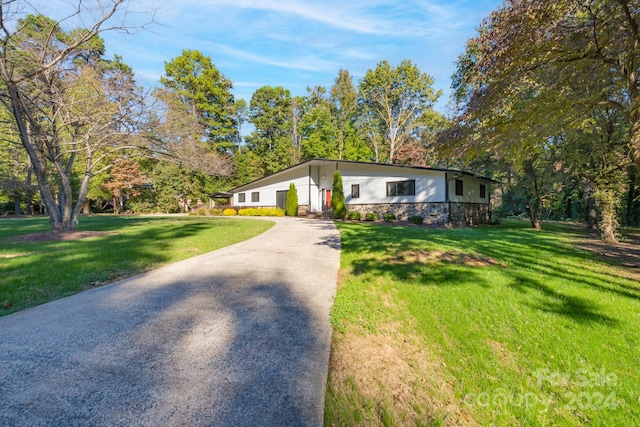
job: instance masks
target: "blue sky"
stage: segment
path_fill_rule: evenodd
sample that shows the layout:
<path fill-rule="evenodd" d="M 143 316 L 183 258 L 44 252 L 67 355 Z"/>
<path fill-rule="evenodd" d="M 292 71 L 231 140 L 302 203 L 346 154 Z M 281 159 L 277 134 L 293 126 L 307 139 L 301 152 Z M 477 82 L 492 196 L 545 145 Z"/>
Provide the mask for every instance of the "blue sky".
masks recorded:
<path fill-rule="evenodd" d="M 156 24 L 143 31 L 128 35 L 113 33 L 102 34 L 107 44 L 108 55 L 119 54 L 134 70 L 140 82 L 150 86 L 157 85 L 159 78 L 164 72 L 164 63 L 181 54 L 183 49 L 196 49 L 209 56 L 222 73 L 234 83 L 234 96 L 249 101 L 253 92 L 263 85 L 282 86 L 290 90 L 293 95 L 305 95 L 307 86 L 332 86 L 340 68 L 348 69 L 354 77 L 354 83 L 381 60 L 386 59 L 393 65 L 410 58 L 422 71 L 434 76 L 436 89 L 443 89 L 444 93 L 437 105 L 438 110 L 445 112 L 455 60 L 464 50 L 466 40 L 474 35 L 483 18 L 502 4 L 502 0 L 324 0 L 133 0 L 128 10 L 136 12 L 157 8 Z"/>

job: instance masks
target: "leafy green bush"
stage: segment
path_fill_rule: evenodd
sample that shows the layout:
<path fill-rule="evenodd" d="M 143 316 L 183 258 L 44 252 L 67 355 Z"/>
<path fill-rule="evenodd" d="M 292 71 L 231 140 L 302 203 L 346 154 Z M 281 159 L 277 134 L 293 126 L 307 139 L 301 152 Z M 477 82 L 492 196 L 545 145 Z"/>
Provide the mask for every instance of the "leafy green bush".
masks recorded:
<path fill-rule="evenodd" d="M 392 213 L 386 213 L 388 214 L 384 214 L 383 217 L 384 222 L 391 222 L 395 220 L 396 220 L 396 215 Z"/>
<path fill-rule="evenodd" d="M 285 215 L 285 213 L 282 209 L 276 208 L 246 208 L 238 210 L 238 215 L 243 216 L 275 216 L 280 217 Z"/>
<path fill-rule="evenodd" d="M 409 219 L 410 222 L 414 224 L 422 224 L 423 222 L 423 218 L 422 216 L 414 215 L 416 216 L 411 216 Z"/>
<path fill-rule="evenodd" d="M 334 174 L 333 181 L 333 192 L 331 200 L 331 206 L 334 218 L 339 219 L 344 219 L 347 213 L 346 208 L 345 201 L 342 178 L 340 172 L 336 170 Z"/>
<path fill-rule="evenodd" d="M 350 213 L 349 211 L 347 218 L 350 220 L 361 220 L 361 213 L 356 211 L 351 211 Z"/>
<path fill-rule="evenodd" d="M 224 209 L 224 210 L 222 213 L 223 216 L 236 216 L 237 214 L 236 210 L 231 208 L 226 208 L 228 209 Z"/>
<path fill-rule="evenodd" d="M 223 214 L 223 210 L 220 208 L 211 208 L 209 211 L 209 215 L 212 216 L 220 216 Z"/>
<path fill-rule="evenodd" d="M 367 213 L 365 216 L 365 221 L 374 221 L 378 219 L 377 215 L 374 213 Z"/>
<path fill-rule="evenodd" d="M 285 215 L 290 216 L 297 216 L 298 212 L 298 197 L 296 188 L 294 183 L 290 183 L 289 190 L 288 190 L 286 198 Z"/>

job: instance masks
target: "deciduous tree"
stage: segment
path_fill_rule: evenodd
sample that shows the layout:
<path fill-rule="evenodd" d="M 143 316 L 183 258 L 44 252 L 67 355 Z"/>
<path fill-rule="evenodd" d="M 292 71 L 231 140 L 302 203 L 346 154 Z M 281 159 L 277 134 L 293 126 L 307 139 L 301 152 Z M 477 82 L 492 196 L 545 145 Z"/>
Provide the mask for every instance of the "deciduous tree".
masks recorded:
<path fill-rule="evenodd" d="M 389 163 L 393 163 L 398 149 L 413 139 L 418 139 L 427 122 L 427 117 L 432 114 L 434 104 L 442 92 L 434 90 L 432 86 L 434 82 L 432 77 L 422 72 L 410 60 L 404 60 L 398 66 L 392 67 L 386 60 L 379 63 L 374 70 L 368 70 L 359 83 L 359 104 L 363 113 L 367 115 L 367 121 L 369 130 L 373 129 L 371 121 L 378 121 L 386 148 L 386 156 L 383 160 Z M 374 149 L 377 153 L 378 160 L 382 160 L 379 155 L 380 150 Z"/>
<path fill-rule="evenodd" d="M 56 22 L 38 13 L 19 17 L 17 8 L 21 6 L 20 2 L 3 2 L 0 6 L 0 78 L 5 90 L 2 101 L 13 117 L 21 143 L 29 157 L 43 202 L 50 217 L 52 229 L 58 231 L 75 229 L 78 214 L 83 205 L 91 176 L 110 167 L 109 160 L 116 151 L 137 146 L 134 136 L 142 110 L 142 98 L 134 84 L 131 71 L 117 64 L 117 60 L 110 63 L 102 60 L 104 45 L 98 34 L 107 28 L 107 24 L 125 0 L 114 0 L 107 3 L 97 2 L 94 6 L 80 0 L 73 14 Z M 80 182 L 75 192 L 73 184 L 73 172 L 77 160 L 83 164 Z M 83 28 L 65 30 L 63 25 L 73 19 L 90 24 Z"/>
<path fill-rule="evenodd" d="M 640 49 L 636 4 L 632 1 L 620 0 L 613 1 L 597 0 L 586 2 L 575 0 L 544 2 L 529 0 L 510 0 L 494 12 L 483 24 L 477 37 L 469 41 L 466 52 L 459 59 L 454 81 L 458 110 L 455 142 L 463 156 L 514 153 L 521 166 L 533 159 L 526 154 L 539 152 L 550 138 L 575 137 L 588 119 L 604 107 L 618 111 L 628 123 L 627 143 L 637 162 L 640 143 L 640 88 L 637 80 Z M 622 156 L 616 168 L 625 169 L 628 161 Z M 597 137 L 602 142 L 609 138 L 605 131 Z M 609 231 L 604 236 L 613 236 Z M 603 127 L 593 128 L 604 131 Z"/>
<path fill-rule="evenodd" d="M 132 159 L 126 158 L 116 163 L 109 171 L 109 178 L 101 185 L 111 195 L 113 202 L 114 213 L 119 214 L 125 209 L 125 203 L 127 198 L 137 196 L 140 192 L 141 188 L 150 182 L 149 178 L 144 175 L 140 170 L 139 164 Z"/>

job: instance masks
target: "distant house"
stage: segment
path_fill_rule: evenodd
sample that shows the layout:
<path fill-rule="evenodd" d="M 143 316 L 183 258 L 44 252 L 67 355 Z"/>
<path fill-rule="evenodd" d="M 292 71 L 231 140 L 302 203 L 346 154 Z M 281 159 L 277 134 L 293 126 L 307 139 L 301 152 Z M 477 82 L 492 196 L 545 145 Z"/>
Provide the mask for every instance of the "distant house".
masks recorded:
<path fill-rule="evenodd" d="M 234 207 L 278 207 L 284 209 L 289 185 L 293 182 L 297 189 L 300 215 L 329 211 L 331 207 L 333 176 L 338 169 L 342 176 L 347 211 L 358 211 L 364 215 L 372 212 L 381 215 L 393 212 L 399 220 L 405 220 L 414 215 L 423 216 L 425 224 L 482 224 L 490 221 L 490 187 L 495 181 L 466 172 L 454 170 L 324 159 L 313 159 L 228 191 L 229 199 Z"/>

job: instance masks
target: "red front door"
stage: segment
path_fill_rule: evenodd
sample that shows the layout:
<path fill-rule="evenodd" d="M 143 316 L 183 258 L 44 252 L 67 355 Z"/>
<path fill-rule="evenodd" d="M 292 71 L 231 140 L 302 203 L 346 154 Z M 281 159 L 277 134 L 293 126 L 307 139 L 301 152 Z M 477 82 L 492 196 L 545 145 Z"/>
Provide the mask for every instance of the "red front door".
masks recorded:
<path fill-rule="evenodd" d="M 323 209 L 328 211 L 331 210 L 331 190 L 327 190 L 329 189 L 325 190 L 325 209 Z"/>

